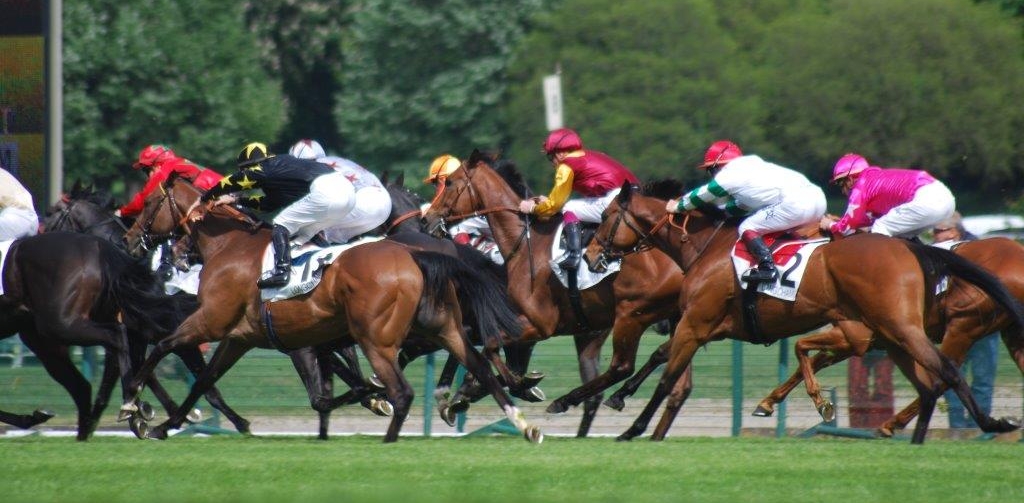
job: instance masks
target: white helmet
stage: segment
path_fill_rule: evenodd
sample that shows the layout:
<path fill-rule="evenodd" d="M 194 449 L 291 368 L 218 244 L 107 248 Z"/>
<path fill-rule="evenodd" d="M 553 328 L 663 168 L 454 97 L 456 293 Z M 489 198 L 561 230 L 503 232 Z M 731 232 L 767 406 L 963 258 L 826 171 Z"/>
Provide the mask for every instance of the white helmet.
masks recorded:
<path fill-rule="evenodd" d="M 295 157 L 305 159 L 318 159 L 327 156 L 323 148 L 316 140 L 308 139 L 302 139 L 293 145 L 289 150 L 289 154 Z"/>

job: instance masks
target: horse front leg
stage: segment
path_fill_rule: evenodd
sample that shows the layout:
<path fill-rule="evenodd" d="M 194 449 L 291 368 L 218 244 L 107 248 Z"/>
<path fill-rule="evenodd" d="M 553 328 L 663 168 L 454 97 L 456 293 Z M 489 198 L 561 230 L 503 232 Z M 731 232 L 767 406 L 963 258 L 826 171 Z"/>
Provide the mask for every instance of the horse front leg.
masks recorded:
<path fill-rule="evenodd" d="M 224 400 L 216 386 L 212 386 L 204 396 L 210 405 L 223 414 L 239 433 L 244 434 L 250 434 L 250 422 L 241 416 L 230 407 Z M 182 360 L 186 367 L 194 378 L 202 373 L 206 366 L 206 362 L 201 351 L 198 347 L 183 347 L 175 352 Z"/>
<path fill-rule="evenodd" d="M 642 384 L 657 368 L 668 361 L 669 341 L 666 341 L 657 348 L 651 355 L 646 363 L 624 383 L 622 387 L 604 402 L 604 404 L 618 411 L 622 411 L 625 406 L 625 398 L 632 396 L 639 388 Z"/>
<path fill-rule="evenodd" d="M 596 379 L 599 373 L 600 356 L 601 348 L 610 331 L 606 330 L 589 332 L 588 334 L 574 334 L 574 340 L 578 357 L 581 380 L 584 385 Z M 585 438 L 588 434 L 599 407 L 603 398 L 602 393 L 598 392 L 584 399 L 583 404 L 583 412 L 577 434 L 577 438 Z"/>

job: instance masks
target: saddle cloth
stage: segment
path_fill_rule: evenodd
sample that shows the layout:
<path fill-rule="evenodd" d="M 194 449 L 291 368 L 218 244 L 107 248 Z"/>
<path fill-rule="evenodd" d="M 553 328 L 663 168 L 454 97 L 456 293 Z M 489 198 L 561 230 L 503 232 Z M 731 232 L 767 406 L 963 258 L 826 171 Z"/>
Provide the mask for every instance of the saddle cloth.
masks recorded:
<path fill-rule="evenodd" d="M 774 260 L 779 272 L 779 278 L 773 283 L 762 283 L 758 286 L 757 291 L 782 300 L 795 301 L 796 297 L 810 254 L 818 247 L 829 242 L 827 238 L 823 239 L 787 241 L 781 243 L 772 251 Z M 732 250 L 731 255 L 737 277 L 740 282 L 741 289 L 746 289 L 747 285 L 741 278 L 744 272 L 756 265 L 756 259 L 750 255 L 742 241 L 737 241 Z M 771 236 L 765 236 L 764 240 L 767 245 L 771 246 L 778 238 Z"/>
<path fill-rule="evenodd" d="M 319 284 L 324 268 L 335 260 L 344 251 L 359 245 L 383 240 L 383 236 L 369 236 L 345 244 L 321 248 L 311 243 L 307 243 L 301 246 L 290 249 L 292 259 L 291 274 L 288 284 L 279 288 L 269 288 L 261 289 L 261 300 L 272 302 L 287 299 L 310 292 Z M 268 244 L 267 248 L 264 253 L 260 276 L 274 269 L 274 258 L 272 246 Z"/>
<path fill-rule="evenodd" d="M 619 271 L 621 266 L 621 260 L 609 261 L 607 271 L 600 273 L 592 272 L 582 260 L 577 270 L 577 284 L 579 290 L 584 290 L 597 284 L 608 276 Z M 552 247 L 550 266 L 556 276 L 563 286 L 568 287 L 567 278 L 567 273 L 559 267 L 558 263 L 563 260 L 567 252 L 562 244 L 562 235 L 564 224 L 560 224 L 556 232 Z"/>
<path fill-rule="evenodd" d="M 3 241 L 0 241 L 0 274 L 4 269 L 4 267 L 9 250 L 14 241 L 15 240 L 7 240 Z M 0 279 L 0 295 L 4 295 L 4 288 L 2 279 Z M 1 273 L 0 277 L 2 277 Z"/>
<path fill-rule="evenodd" d="M 948 276 L 944 275 L 939 278 L 935 290 L 935 295 L 938 296 L 946 292 L 949 288 L 950 282 Z M 950 240 L 946 241 L 934 243 L 931 245 L 951 251 L 961 244 L 967 242 L 962 240 Z"/>

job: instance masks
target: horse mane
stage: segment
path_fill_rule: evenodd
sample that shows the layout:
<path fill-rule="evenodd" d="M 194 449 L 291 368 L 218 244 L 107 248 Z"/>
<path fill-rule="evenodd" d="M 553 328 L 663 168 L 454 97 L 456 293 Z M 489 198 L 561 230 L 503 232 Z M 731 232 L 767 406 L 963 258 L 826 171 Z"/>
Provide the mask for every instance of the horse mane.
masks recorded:
<path fill-rule="evenodd" d="M 486 153 L 475 149 L 470 156 L 468 161 L 469 165 L 474 166 L 480 162 L 485 164 L 497 172 L 515 193 L 520 197 L 524 199 L 532 197 L 533 193 L 527 184 L 523 176 L 519 171 L 514 161 L 502 158 L 496 153 Z"/>
<path fill-rule="evenodd" d="M 83 185 L 77 180 L 70 190 L 66 195 L 69 200 L 78 200 L 88 202 L 96 205 L 102 208 L 113 210 L 116 205 L 112 194 L 106 191 L 97 189 L 92 185 Z"/>
<path fill-rule="evenodd" d="M 641 194 L 648 196 L 666 200 L 677 198 L 682 195 L 684 187 L 682 181 L 668 178 L 645 182 L 641 187 Z"/>

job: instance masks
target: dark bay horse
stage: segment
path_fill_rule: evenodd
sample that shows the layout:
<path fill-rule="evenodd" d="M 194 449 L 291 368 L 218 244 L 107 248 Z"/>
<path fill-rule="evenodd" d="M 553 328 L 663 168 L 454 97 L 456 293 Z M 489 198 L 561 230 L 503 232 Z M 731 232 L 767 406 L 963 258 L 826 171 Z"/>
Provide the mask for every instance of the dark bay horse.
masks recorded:
<path fill-rule="evenodd" d="M 107 241 L 121 248 L 125 247 L 125 234 L 128 229 L 119 217 L 113 215 L 116 205 L 110 194 L 84 185 L 76 181 L 70 190 L 48 209 L 44 225 L 45 232 L 63 231 L 89 234 Z M 205 397 L 214 408 L 222 412 L 239 433 L 246 434 L 250 432 L 250 423 L 226 404 L 217 388 L 212 387 Z M 201 351 L 196 347 L 188 347 L 175 351 L 193 377 L 198 375 L 206 365 Z M 157 382 L 150 385 L 151 391 L 168 413 L 179 407 L 162 386 Z M 183 307 L 188 306 L 192 309 L 198 306 L 192 295 L 181 292 L 174 295 L 175 299 L 167 299 Z M 191 423 L 200 420 L 199 410 L 195 410 L 187 417 Z M 158 333 L 151 333 L 150 337 L 162 337 L 170 334 L 170 330 Z M 129 337 L 136 337 L 133 331 L 129 329 Z"/>
<path fill-rule="evenodd" d="M 458 170 L 448 176 L 424 217 L 429 229 L 446 229 L 449 224 L 466 217 L 481 214 L 486 216 L 507 268 L 509 295 L 530 324 L 522 340 L 526 342 L 537 342 L 559 334 L 574 334 L 581 361 L 581 374 L 584 384 L 552 402 L 546 410 L 557 414 L 594 396 L 600 401 L 600 392 L 633 374 L 640 337 L 653 322 L 678 315 L 677 297 L 682 280 L 681 271 L 668 256 L 657 251 L 634 254 L 623 261 L 620 272 L 581 292 L 581 305 L 586 322 L 577 316 L 568 292 L 555 275 L 550 265 L 552 244 L 561 218 L 545 221 L 529 219 L 518 211 L 518 203 L 524 197 L 509 184 L 508 176 L 519 176 L 514 171 L 504 177 L 491 167 L 488 157 L 475 151 Z M 613 335 L 613 354 L 608 369 L 598 376 L 596 370 L 601 346 L 610 328 Z M 584 366 L 585 355 L 589 355 L 590 363 Z"/>
<path fill-rule="evenodd" d="M 158 362 L 174 348 L 215 341 L 219 342 L 208 368 L 198 378 L 181 409 L 149 432 L 152 438 L 166 438 L 167 430 L 181 425 L 186 409 L 252 347 L 287 349 L 338 341 L 358 344 L 384 386 L 395 410 L 384 441 L 396 441 L 414 395 L 397 362 L 397 354 L 407 336 L 424 337 L 447 349 L 484 382 L 509 419 L 532 443 L 543 440 L 539 428 L 530 424 L 493 377 L 485 359 L 467 341 L 462 324 L 463 308 L 472 313 L 473 328 L 485 338 L 502 332 L 519 333 L 515 314 L 497 300 L 501 293 L 450 256 L 413 250 L 396 242 L 380 241 L 348 248 L 323 269 L 318 288 L 294 298 L 263 304 L 256 286 L 263 254 L 269 244 L 269 230 L 228 206 L 205 205 L 197 207 L 195 216 L 185 214 L 200 195 L 200 190 L 177 178 L 147 198 L 145 210 L 127 235 L 130 250 L 137 249 L 145 234 L 170 234 L 180 227 L 188 232 L 204 260 L 199 293 L 200 307 L 169 337 L 158 343 L 128 387 L 135 396 Z M 124 408 L 135 408 L 130 397 Z"/>
<path fill-rule="evenodd" d="M 961 365 L 970 347 L 977 341 L 995 331 L 1001 331 L 1003 341 L 1019 370 L 1024 374 L 1024 330 L 1000 304 L 960 278 L 952 278 L 948 287 L 933 304 L 927 319 L 928 334 L 935 341 L 941 343 L 939 350 L 957 365 Z M 954 253 L 980 266 L 1001 280 L 1015 298 L 1024 302 L 1024 245 L 1009 239 L 999 237 L 960 243 L 952 249 Z M 834 329 L 800 339 L 794 347 L 802 366 L 809 366 L 814 372 L 844 360 L 859 352 L 854 348 L 849 347 L 843 335 Z M 768 416 L 774 412 L 774 405 L 782 401 L 802 379 L 802 373 L 797 372 L 760 402 L 753 415 Z M 904 428 L 917 415 L 920 400 L 916 400 L 879 427 L 878 432 L 883 436 L 892 436 L 896 430 Z M 831 407 L 817 392 L 811 395 L 819 411 Z M 813 351 L 818 351 L 811 360 L 809 354 Z"/>
<path fill-rule="evenodd" d="M 49 374 L 69 392 L 78 410 L 78 440 L 86 440 L 94 430 L 108 401 L 119 373 L 125 385 L 134 368 L 133 360 L 140 361 L 145 349 L 145 335 L 170 333 L 191 307 L 176 301 L 169 301 L 158 293 L 158 284 L 149 271 L 106 240 L 84 234 L 51 232 L 15 241 L 8 252 L 2 273 L 4 292 L 0 299 L 0 339 L 19 333 L 22 341 L 37 357 Z M 106 347 L 103 377 L 94 404 L 90 406 L 91 385 L 72 362 L 68 348 L 73 345 Z M 1 418 L 23 429 L 50 418 L 48 413 L 37 411 L 30 415 L 4 414 Z M 131 429 L 141 436 L 136 422 Z"/>
<path fill-rule="evenodd" d="M 977 285 L 1011 311 L 1018 324 L 1022 318 L 1021 308 L 996 278 L 950 252 L 869 233 L 835 241 L 816 248 L 807 260 L 806 271 L 795 301 L 790 302 L 759 295 L 756 305 L 760 319 L 761 343 L 800 334 L 830 323 L 837 327 L 854 348 L 876 339 L 884 343 L 898 366 L 917 389 L 921 402 L 920 415 L 911 441 L 922 444 L 943 382 L 955 390 L 984 432 L 1007 432 L 1019 427 L 1011 420 L 987 417 L 979 409 L 953 362 L 939 353 L 926 336 L 924 318 L 937 272 L 949 273 Z M 686 273 L 679 301 L 682 317 L 672 337 L 668 364 L 653 397 L 633 427 L 619 438 L 628 439 L 639 435 L 701 345 L 727 338 L 750 341 L 754 336 L 743 322 L 741 295 L 729 252 L 737 241 L 736 220 L 720 220 L 694 210 L 682 216 L 680 225 L 665 210 L 666 199 L 641 195 L 633 186 L 626 186 L 605 212 L 605 218 L 584 255 L 591 267 L 599 267 L 608 256 L 622 256 L 645 246 L 656 246 L 672 256 Z M 662 440 L 682 403 L 673 396 L 651 439 Z M 815 379 L 809 370 L 803 377 L 810 383 Z"/>

